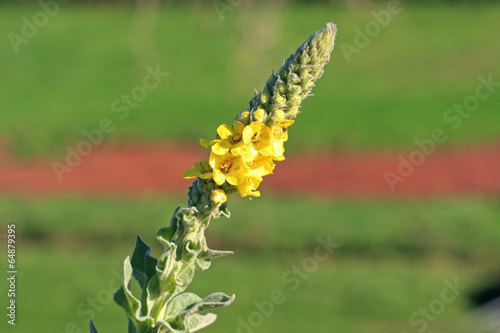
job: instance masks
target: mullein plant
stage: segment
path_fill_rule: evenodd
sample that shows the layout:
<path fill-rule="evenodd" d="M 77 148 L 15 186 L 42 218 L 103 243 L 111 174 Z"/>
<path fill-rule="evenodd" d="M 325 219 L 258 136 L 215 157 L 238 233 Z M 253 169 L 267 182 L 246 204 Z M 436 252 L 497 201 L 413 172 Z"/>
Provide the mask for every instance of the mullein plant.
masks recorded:
<path fill-rule="evenodd" d="M 185 333 L 198 331 L 214 322 L 217 316 L 208 311 L 231 304 L 236 297 L 217 292 L 203 298 L 185 291 L 192 280 L 196 270 L 205 270 L 210 267 L 212 259 L 233 253 L 229 251 L 212 250 L 208 248 L 204 233 L 212 218 L 230 215 L 227 206 L 227 195 L 237 192 L 243 197 L 256 197 L 261 196 L 257 189 L 264 176 L 271 174 L 275 166 L 274 161 L 284 161 L 284 143 L 288 137 L 288 129 L 298 114 L 301 103 L 310 93 L 316 80 L 320 78 L 333 50 L 337 26 L 327 23 L 296 50 L 268 80 L 263 90 L 252 98 L 247 109 L 239 114 L 231 125 L 220 125 L 217 129 L 217 137 L 212 140 L 199 140 L 210 152 L 208 160 L 196 163 L 195 167 L 185 171 L 184 178 L 195 178 L 188 192 L 188 207 L 176 209 L 169 226 L 159 229 L 155 236 L 165 249 L 159 258 L 151 257 L 151 248 L 138 236 L 132 256 L 126 258 L 123 265 L 123 283 L 114 296 L 114 301 L 123 308 L 128 319 L 128 333 Z M 136 297 L 131 290 L 131 279 L 136 279 L 142 293 Z M 98 332 L 91 321 L 90 332 Z"/>

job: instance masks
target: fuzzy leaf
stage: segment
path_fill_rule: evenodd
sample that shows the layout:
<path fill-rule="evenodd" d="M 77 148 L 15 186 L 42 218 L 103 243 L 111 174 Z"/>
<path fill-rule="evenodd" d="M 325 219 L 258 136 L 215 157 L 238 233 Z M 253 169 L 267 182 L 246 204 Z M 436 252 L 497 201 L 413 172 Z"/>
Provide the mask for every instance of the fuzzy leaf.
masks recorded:
<path fill-rule="evenodd" d="M 176 253 L 176 246 L 174 245 L 167 252 L 163 253 L 159 260 L 157 267 L 157 273 L 149 281 L 147 287 L 147 293 L 146 298 L 148 310 L 151 310 L 154 305 L 156 300 L 160 298 L 168 300 L 177 292 L 177 284 L 175 274 L 178 264 L 175 259 Z"/>
<path fill-rule="evenodd" d="M 214 250 L 208 249 L 207 251 L 201 252 L 198 256 L 196 260 L 196 267 L 201 270 L 205 270 L 209 268 L 211 263 L 211 259 L 220 257 L 228 255 L 234 253 L 231 251 L 226 251 Z"/>
<path fill-rule="evenodd" d="M 174 297 L 169 303 L 166 308 L 165 315 L 165 321 L 173 321 L 181 312 L 185 310 L 189 307 L 203 300 L 198 296 L 192 293 L 183 293 Z"/>
<path fill-rule="evenodd" d="M 186 267 L 176 278 L 176 282 L 179 287 L 183 290 L 190 284 L 193 278 L 195 272 L 195 268 L 194 261 L 193 263 Z"/>
<path fill-rule="evenodd" d="M 230 213 L 228 209 L 227 208 L 227 202 L 225 202 L 220 205 L 219 209 L 218 209 L 213 212 L 213 218 L 218 218 L 222 216 L 227 217 L 225 218 L 230 218 Z"/>
<path fill-rule="evenodd" d="M 130 263 L 130 257 L 127 257 L 124 262 L 123 269 L 123 284 L 114 295 L 114 301 L 120 306 L 124 309 L 127 315 L 130 319 L 138 317 L 140 306 L 140 302 L 134 297 L 129 289 L 130 282 L 132 277 L 132 267 Z"/>
<path fill-rule="evenodd" d="M 204 298 L 204 299 L 190 307 L 186 312 L 190 314 L 193 313 L 203 312 L 209 310 L 218 308 L 230 305 L 235 299 L 235 295 L 229 296 L 221 292 L 217 292 L 210 295 Z"/>
<path fill-rule="evenodd" d="M 211 324 L 215 321 L 217 317 L 215 314 L 210 313 L 203 315 L 197 314 L 193 314 L 189 315 L 186 319 L 185 324 L 187 328 L 187 332 L 194 332 L 206 327 Z"/>

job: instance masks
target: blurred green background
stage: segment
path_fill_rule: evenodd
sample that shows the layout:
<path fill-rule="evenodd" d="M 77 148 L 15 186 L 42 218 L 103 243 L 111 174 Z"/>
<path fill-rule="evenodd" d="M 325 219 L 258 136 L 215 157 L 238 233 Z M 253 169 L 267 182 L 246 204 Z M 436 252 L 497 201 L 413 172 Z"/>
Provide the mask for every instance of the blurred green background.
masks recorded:
<path fill-rule="evenodd" d="M 500 4 L 496 2 L 403 2 L 402 9 L 360 52 L 347 57 L 341 45 L 355 46 L 356 32 L 374 21 L 373 11 L 387 10 L 387 2 L 289 2 L 221 1 L 227 10 L 215 9 L 214 2 L 149 4 L 113 3 L 59 5 L 57 13 L 14 50 L 9 32 L 21 36 L 25 17 L 30 21 L 43 8 L 37 3 L 0 3 L 0 87 L 0 141 L 18 159 L 65 156 L 65 147 L 84 138 L 82 131 L 97 128 L 103 116 L 112 119 L 117 129 L 104 138 L 108 145 L 130 142 L 149 143 L 196 143 L 199 137 L 210 137 L 220 122 L 230 122 L 238 111 L 244 110 L 255 89 L 261 90 L 268 77 L 299 44 L 330 20 L 338 25 L 337 45 L 324 75 L 313 92 L 316 96 L 306 100 L 286 151 L 361 151 L 413 149 L 415 139 L 428 137 L 434 128 L 444 126 L 443 113 L 475 92 L 479 76 L 500 78 L 498 31 L 500 27 Z M 191 291 L 204 295 L 218 290 L 238 295 L 234 304 L 217 312 L 219 319 L 205 332 L 244 332 L 239 323 L 257 310 L 253 302 L 267 300 L 272 289 L 283 289 L 287 300 L 257 327 L 251 327 L 251 332 L 416 332 L 423 326 L 412 324 L 409 318 L 439 298 L 448 281 L 458 280 L 468 288 L 424 329 L 428 332 L 454 332 L 472 306 L 468 294 L 490 282 L 499 271 L 500 203 L 493 197 L 354 199 L 303 198 L 298 195 L 284 197 L 272 194 L 250 202 L 231 197 L 232 220 L 215 220 L 208 232 L 209 247 L 234 250 L 237 254 L 215 261 L 211 269 L 197 274 Z M 84 196 L 44 197 L 3 195 L 0 199 L 0 222 L 18 224 L 18 314 L 16 328 L 1 322 L 2 331 L 63 333 L 86 331 L 91 316 L 100 332 L 125 332 L 125 314 L 109 300 L 110 290 L 123 258 L 132 251 L 135 235 L 140 234 L 161 253 L 153 237 L 154 231 L 168 223 L 174 208 L 185 203 L 184 192 L 177 196 L 93 197 Z M 499 140 L 500 94 L 493 94 L 446 140 L 445 147 L 457 147 Z M 318 237 L 329 238 L 341 246 L 292 292 L 281 276 L 314 252 Z M 121 120 L 111 105 L 141 84 L 149 66 L 170 74 Z M 2 278 L 2 295 L 7 286 Z"/>

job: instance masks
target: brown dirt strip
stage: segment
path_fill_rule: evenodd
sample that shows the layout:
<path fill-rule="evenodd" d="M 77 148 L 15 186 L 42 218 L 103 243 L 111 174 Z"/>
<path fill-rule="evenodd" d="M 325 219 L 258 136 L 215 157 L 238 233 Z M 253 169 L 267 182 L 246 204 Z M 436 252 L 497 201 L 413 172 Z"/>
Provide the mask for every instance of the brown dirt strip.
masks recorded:
<path fill-rule="evenodd" d="M 391 191 L 384 175 L 387 170 L 397 175 L 400 164 L 399 155 L 407 159 L 410 152 L 377 152 L 357 153 L 331 152 L 304 154 L 288 154 L 286 161 L 277 163 L 274 175 L 265 177 L 261 187 L 262 193 L 275 192 L 293 195 L 322 195 L 344 197 L 367 197 L 408 196 L 413 197 L 471 195 L 500 195 L 500 143 L 450 150 L 439 150 L 430 156 L 407 177 L 403 177 L 404 181 L 395 183 L 395 192 Z M 182 179 L 183 170 L 190 167 L 197 161 L 208 158 L 206 152 L 199 148 L 162 145 L 139 146 L 126 145 L 119 147 L 98 147 L 69 173 L 65 173 L 61 183 L 51 167 L 52 160 L 41 159 L 22 161 L 12 159 L 4 152 L 0 152 L 0 194 L 43 195 L 72 194 L 111 195 L 184 194 L 192 181 Z M 62 163 L 64 158 L 57 160 Z"/>

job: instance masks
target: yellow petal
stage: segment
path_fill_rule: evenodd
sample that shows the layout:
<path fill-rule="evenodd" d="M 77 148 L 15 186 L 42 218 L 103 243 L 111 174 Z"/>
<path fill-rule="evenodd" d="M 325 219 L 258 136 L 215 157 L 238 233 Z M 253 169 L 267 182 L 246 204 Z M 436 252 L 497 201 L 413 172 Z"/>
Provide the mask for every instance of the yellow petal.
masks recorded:
<path fill-rule="evenodd" d="M 227 125 L 223 124 L 224 125 L 220 125 L 217 129 L 217 132 L 220 138 L 222 139 L 226 139 L 234 135 L 234 131 L 232 126 Z"/>
<path fill-rule="evenodd" d="M 258 187 L 263 178 L 260 177 L 246 177 L 243 182 L 239 185 L 237 187 L 238 191 L 242 197 L 251 196 L 256 197 L 260 196 L 260 192 L 256 191 L 255 191 Z"/>
<path fill-rule="evenodd" d="M 234 133 L 236 133 L 241 134 L 245 126 L 243 123 L 237 120 L 235 120 L 233 124 L 233 129 Z"/>
<path fill-rule="evenodd" d="M 265 145 L 262 145 L 264 146 L 258 148 L 259 153 L 263 155 L 264 156 L 271 156 L 271 155 L 273 151 L 273 146 L 269 144 Z"/>
<path fill-rule="evenodd" d="M 245 127 L 242 132 L 242 141 L 247 144 L 250 144 L 252 138 L 257 131 L 255 130 L 256 128 L 256 123 L 255 122 Z"/>
<path fill-rule="evenodd" d="M 231 144 L 230 140 L 226 139 L 221 139 L 223 140 L 220 140 L 212 146 L 212 152 L 213 152 L 218 155 L 223 155 L 227 153 L 228 153 L 229 150 L 232 144 Z"/>
<path fill-rule="evenodd" d="M 285 159 L 284 154 L 285 149 L 284 148 L 283 141 L 277 140 L 273 140 L 271 147 L 272 147 L 271 153 L 269 156 L 273 159 L 277 161 L 282 161 Z"/>
<path fill-rule="evenodd" d="M 226 179 L 225 178 L 224 174 L 221 173 L 223 172 L 218 171 L 214 171 L 213 174 L 213 178 L 216 184 L 217 183 L 219 185 L 223 185 Z"/>
<path fill-rule="evenodd" d="M 243 156 L 243 160 L 244 158 L 245 162 L 251 162 L 255 160 L 258 157 L 259 153 L 258 151 L 254 149 L 250 144 L 250 148 Z"/>
<path fill-rule="evenodd" d="M 263 156 L 261 156 L 252 163 L 251 162 L 250 168 L 250 172 L 254 178 L 255 177 L 260 178 L 267 175 L 272 174 L 273 171 L 275 166 L 271 158 Z"/>
<path fill-rule="evenodd" d="M 252 149 L 251 145 L 247 144 L 246 144 L 242 141 L 239 142 L 231 147 L 231 153 L 235 156 L 240 156 L 245 154 L 248 152 Z"/>
<path fill-rule="evenodd" d="M 244 160 L 241 156 L 238 156 L 233 158 L 231 164 L 232 164 L 229 170 L 225 175 L 225 177 L 228 183 L 232 185 L 238 185 L 242 183 L 245 178 L 245 177 L 249 170 Z"/>
<path fill-rule="evenodd" d="M 260 197 L 261 193 L 260 195 L 260 191 L 256 191 L 254 190 L 249 192 L 248 191 L 247 196 L 256 197 Z"/>

